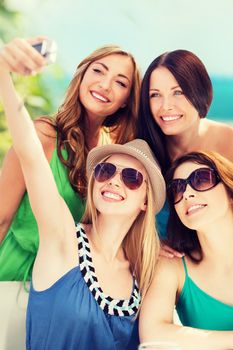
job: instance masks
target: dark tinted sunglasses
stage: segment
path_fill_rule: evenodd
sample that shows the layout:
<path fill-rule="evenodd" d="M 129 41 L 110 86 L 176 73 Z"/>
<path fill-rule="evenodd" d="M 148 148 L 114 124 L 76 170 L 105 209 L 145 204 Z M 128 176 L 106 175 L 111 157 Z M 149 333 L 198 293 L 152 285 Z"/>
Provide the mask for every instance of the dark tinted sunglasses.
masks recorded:
<path fill-rule="evenodd" d="M 171 200 L 174 204 L 176 204 L 182 200 L 183 196 L 184 193 L 188 184 L 195 190 L 201 192 L 203 192 L 211 189 L 217 185 L 221 180 L 216 170 L 209 168 L 199 168 L 192 172 L 187 179 L 173 179 L 173 180 L 169 182 L 167 189 L 168 189 L 168 195 Z"/>
<path fill-rule="evenodd" d="M 139 188 L 143 182 L 143 176 L 140 172 L 135 169 L 131 168 L 121 168 L 111 163 L 107 162 L 103 163 L 100 163 L 95 166 L 94 171 L 94 178 L 99 182 L 104 182 L 112 178 L 116 173 L 120 173 L 121 179 L 127 188 L 134 190 Z"/>

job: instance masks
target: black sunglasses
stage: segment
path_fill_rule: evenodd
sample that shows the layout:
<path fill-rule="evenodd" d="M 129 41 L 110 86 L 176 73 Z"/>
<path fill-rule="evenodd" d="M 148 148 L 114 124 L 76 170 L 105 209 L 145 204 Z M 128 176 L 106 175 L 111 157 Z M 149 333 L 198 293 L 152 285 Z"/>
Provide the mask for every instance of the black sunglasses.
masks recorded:
<path fill-rule="evenodd" d="M 104 182 L 112 178 L 117 172 L 120 173 L 122 182 L 124 183 L 126 187 L 132 190 L 138 189 L 141 185 L 143 182 L 143 176 L 138 170 L 131 168 L 122 168 L 108 162 L 104 162 L 106 163 L 100 163 L 95 166 L 94 171 L 94 177 L 96 181 L 100 182 Z"/>
<path fill-rule="evenodd" d="M 182 199 L 184 193 L 188 184 L 196 191 L 203 192 L 211 189 L 217 185 L 221 180 L 216 170 L 209 168 L 199 168 L 192 172 L 187 179 L 174 179 L 170 181 L 167 187 L 168 196 L 171 200 L 173 204 L 178 204 Z"/>

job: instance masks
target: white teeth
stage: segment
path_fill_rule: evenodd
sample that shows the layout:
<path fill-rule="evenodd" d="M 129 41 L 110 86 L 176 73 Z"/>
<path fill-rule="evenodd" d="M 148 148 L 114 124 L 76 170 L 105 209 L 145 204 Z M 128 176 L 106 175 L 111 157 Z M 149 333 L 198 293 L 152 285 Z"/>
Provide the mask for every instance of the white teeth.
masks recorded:
<path fill-rule="evenodd" d="M 205 205 L 197 204 L 198 205 L 194 205 L 190 207 L 187 211 L 187 213 L 189 213 L 193 211 L 194 210 L 205 207 Z"/>
<path fill-rule="evenodd" d="M 118 200 L 122 200 L 123 198 L 123 197 L 115 193 L 105 191 L 104 193 L 103 191 L 103 196 L 107 198 Z"/>
<path fill-rule="evenodd" d="M 103 96 L 98 94 L 98 93 L 92 91 L 91 93 L 93 96 L 94 97 L 104 102 L 108 102 L 108 99 L 104 98 Z"/>
<path fill-rule="evenodd" d="M 163 116 L 161 117 L 163 121 L 173 121 L 178 119 L 182 117 L 179 115 L 174 115 L 172 116 Z"/>

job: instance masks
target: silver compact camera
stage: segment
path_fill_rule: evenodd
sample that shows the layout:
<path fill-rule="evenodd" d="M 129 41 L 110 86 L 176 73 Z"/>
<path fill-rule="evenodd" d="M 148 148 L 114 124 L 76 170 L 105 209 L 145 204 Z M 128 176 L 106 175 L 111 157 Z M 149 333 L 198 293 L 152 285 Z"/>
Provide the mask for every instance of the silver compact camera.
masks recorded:
<path fill-rule="evenodd" d="M 57 49 L 57 45 L 55 41 L 53 40 L 48 39 L 44 39 L 43 41 L 37 44 L 33 44 L 32 47 L 38 51 L 42 56 L 46 58 L 47 64 L 51 64 L 55 62 L 56 60 Z"/>

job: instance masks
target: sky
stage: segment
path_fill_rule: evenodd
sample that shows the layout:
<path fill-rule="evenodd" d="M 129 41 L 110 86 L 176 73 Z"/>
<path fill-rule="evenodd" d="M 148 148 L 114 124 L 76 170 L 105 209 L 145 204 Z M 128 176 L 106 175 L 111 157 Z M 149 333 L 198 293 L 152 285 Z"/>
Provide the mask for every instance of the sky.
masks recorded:
<path fill-rule="evenodd" d="M 72 75 L 77 64 L 88 54 L 95 49 L 106 44 L 117 44 L 134 54 L 143 74 L 148 65 L 155 57 L 164 52 L 181 48 L 190 50 L 199 56 L 206 66 L 210 75 L 217 75 L 233 77 L 233 0 L 194 0 L 93 0 L 7 0 L 10 7 L 21 10 L 26 15 L 25 28 L 28 36 L 43 34 L 55 40 L 58 46 L 58 61 L 68 74 Z"/>

